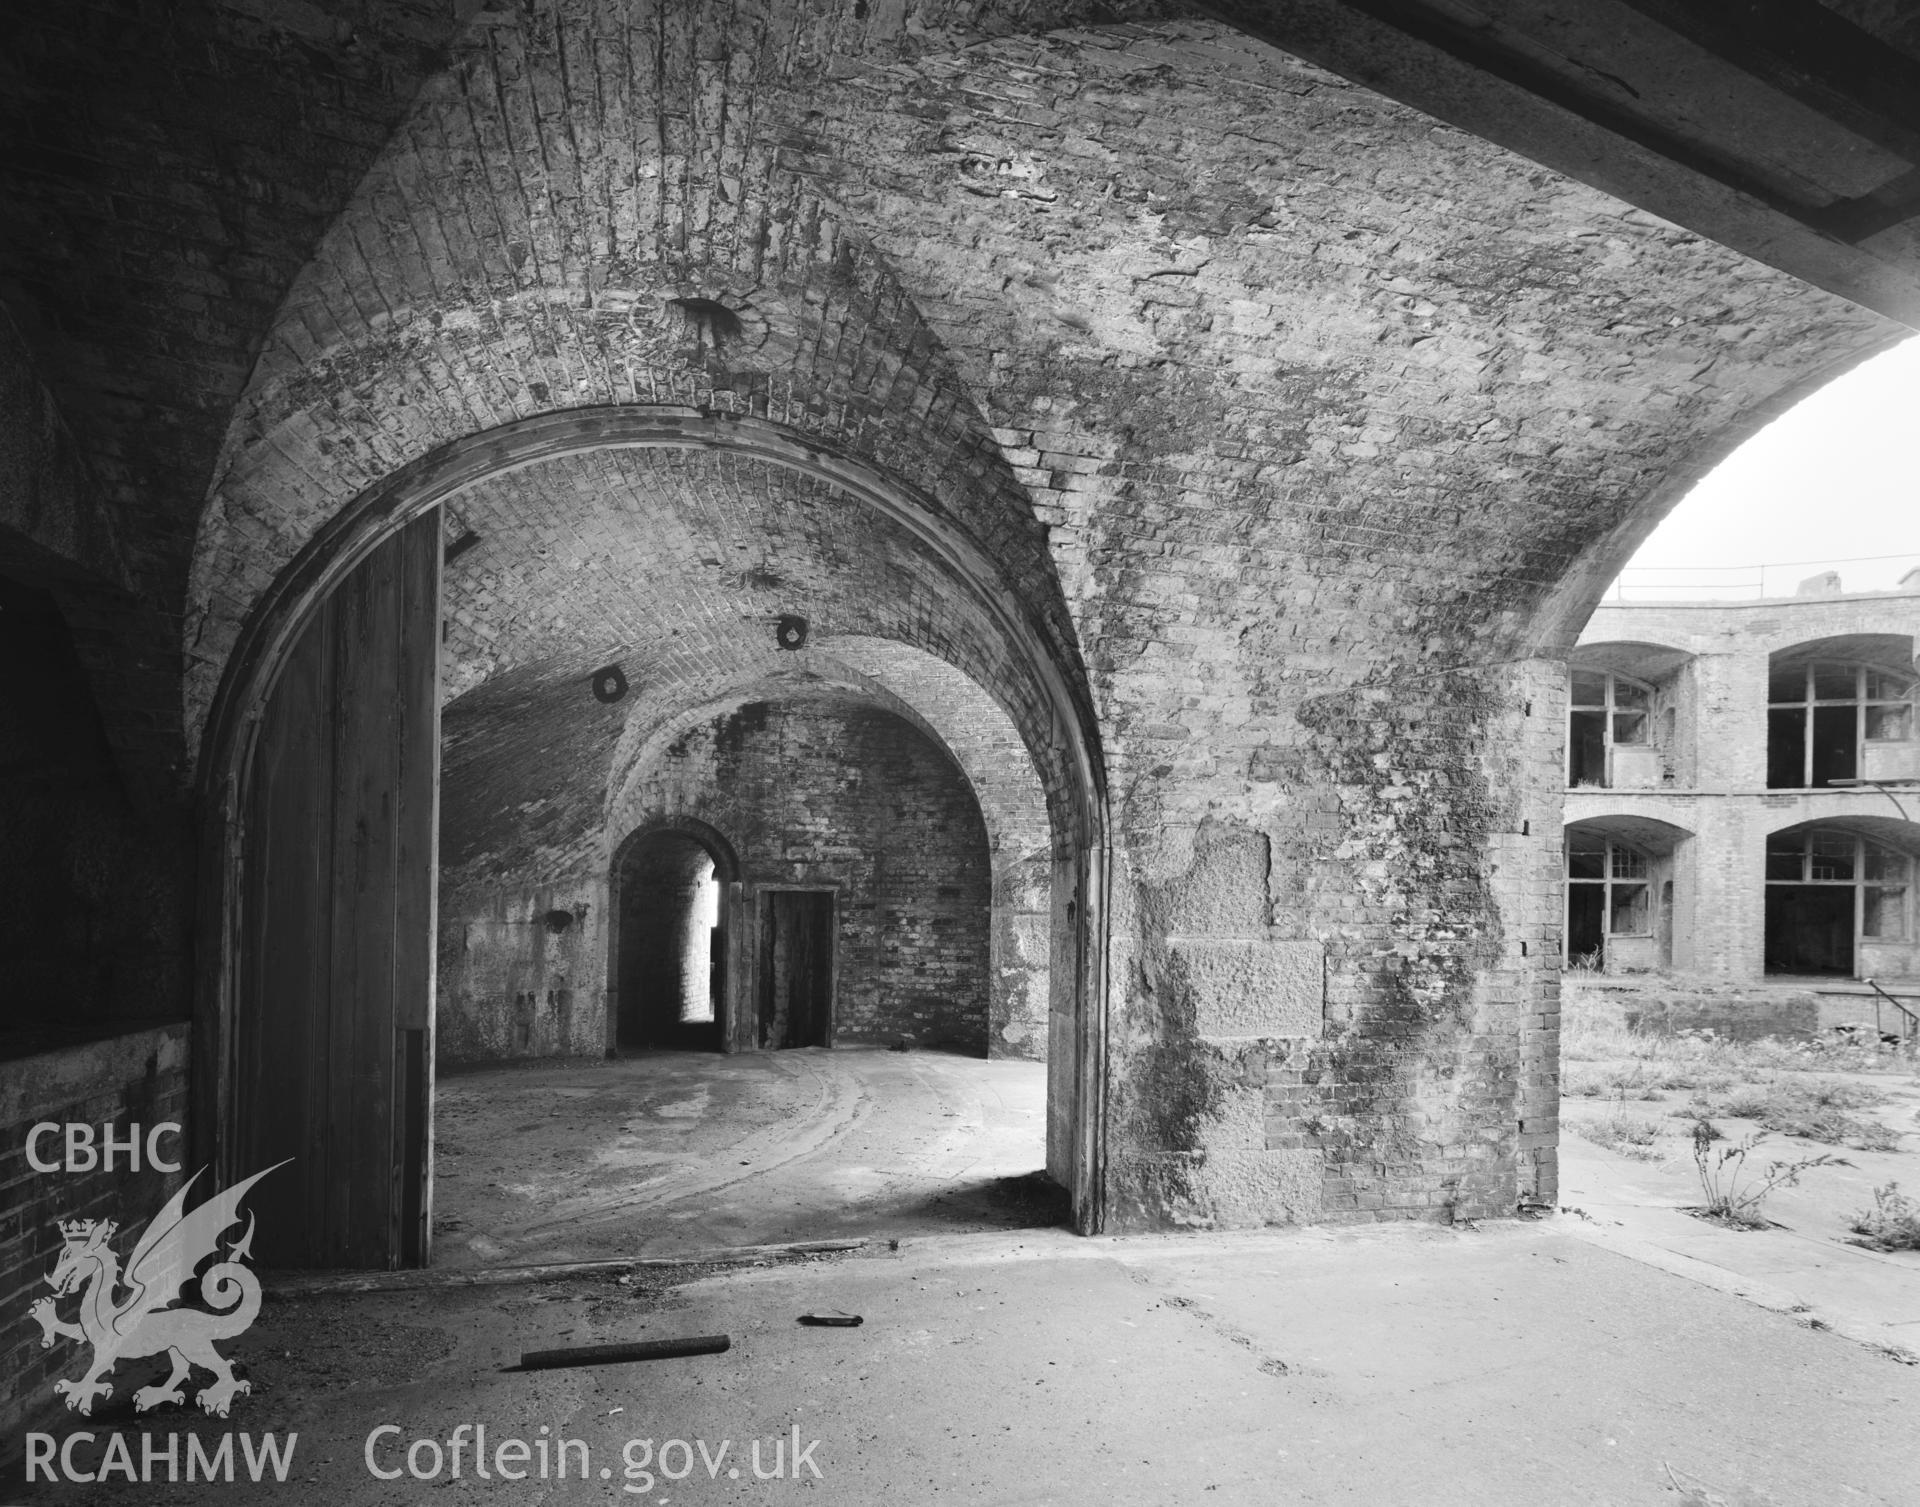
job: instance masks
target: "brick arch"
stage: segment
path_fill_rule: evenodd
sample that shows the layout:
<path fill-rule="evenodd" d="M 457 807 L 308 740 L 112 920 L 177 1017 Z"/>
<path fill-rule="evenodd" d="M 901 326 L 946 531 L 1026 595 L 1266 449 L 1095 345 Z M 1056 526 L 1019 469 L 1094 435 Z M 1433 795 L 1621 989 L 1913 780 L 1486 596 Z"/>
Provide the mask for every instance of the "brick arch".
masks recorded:
<path fill-rule="evenodd" d="M 735 834 L 745 862 L 745 914 L 758 914 L 759 894 L 797 884 L 828 886 L 842 894 L 839 934 L 848 948 L 838 972 L 853 1040 L 904 1034 L 989 1057 L 1044 1058 L 1049 1004 L 1044 931 L 1038 959 L 1001 945 L 1020 931 L 1013 905 L 1021 896 L 973 780 L 927 721 L 885 690 L 823 681 L 741 685 L 677 716 L 643 743 L 609 819 L 608 832 L 691 813 Z M 745 933 L 729 976 L 739 985 L 756 976 L 760 961 L 752 934 Z M 1042 849 L 1040 915 L 1044 927 L 1052 872 Z M 733 1049 L 753 1049 L 751 1036 L 733 1035 Z"/>
<path fill-rule="evenodd" d="M 228 555 L 253 573 L 223 602 L 202 577 L 188 646 L 213 661 L 284 546 L 282 502 L 336 465 L 373 478 L 443 420 L 448 430 L 575 397 L 574 352 L 598 353 L 596 291 L 737 299 L 743 330 L 778 285 L 811 309 L 883 266 L 962 395 L 952 433 L 992 434 L 1051 532 L 1113 771 L 1130 1026 L 1113 1076 L 1126 1123 L 1128 1217 L 1250 1222 L 1372 1207 L 1510 1209 L 1517 1188 L 1551 1195 L 1551 1130 L 1524 1129 L 1457 1177 L 1446 1166 L 1490 1124 L 1551 1125 L 1547 1075 L 1553 985 L 1521 960 L 1552 924 L 1537 884 L 1559 797 L 1528 786 L 1565 680 L 1556 655 L 1616 562 L 1716 447 L 1816 373 L 1884 344 L 1886 324 L 1667 224 L 1215 25 L 1195 19 L 949 46 L 917 35 L 883 50 L 836 5 L 763 47 L 703 6 L 676 7 L 669 45 L 634 39 L 686 108 L 637 113 L 663 144 L 590 154 L 614 176 L 583 180 L 559 122 L 595 129 L 554 76 L 567 46 L 600 36 L 614 8 L 570 3 L 519 19 L 495 10 L 424 104 L 345 222 L 264 362 L 283 375 L 339 346 L 324 395 L 232 433 L 208 534 L 273 536 Z M 1194 1039 L 1171 979 L 1192 934 L 1210 929 L 1224 958 L 1249 934 L 1324 953 L 1329 1040 L 1285 1077 L 1238 1046 Z M 700 357 L 660 365 L 615 342 L 636 395 L 789 416 L 806 433 L 842 423 L 841 396 L 918 384 L 918 345 L 864 341 L 865 313 L 765 377 Z M 783 281 L 681 278 L 756 253 L 762 184 L 823 210 L 779 223 L 782 252 L 829 222 L 848 248 Z M 598 235 L 628 222 L 594 208 L 607 185 L 650 204 L 672 254 Z M 465 176 L 484 224 L 426 218 L 450 254 L 415 257 L 417 213 Z M 1359 1139 L 1321 1145 L 1308 1128 L 1359 1093 L 1373 1106 Z M 1436 1128 L 1414 1173 L 1390 1130 L 1397 1114 L 1419 1112 Z M 558 168 L 527 185 L 504 171 L 516 155 Z M 659 274 L 642 285 L 619 259 L 632 249 Z M 349 349 L 327 332 L 344 321 L 369 332 Z M 1528 1034 L 1517 1075 L 1509 1046 L 1516 1017 Z M 1255 901 L 1216 904 L 1232 877 Z M 985 540 L 988 512 L 954 508 Z M 858 423 L 848 452 L 878 454 Z"/>
<path fill-rule="evenodd" d="M 740 864 L 734 845 L 724 833 L 710 823 L 695 817 L 683 815 L 667 815 L 644 819 L 623 834 L 612 846 L 609 861 L 613 872 L 617 874 L 628 853 L 641 842 L 664 833 L 689 837 L 700 844 L 714 860 L 716 872 L 724 883 L 739 879 Z"/>
<path fill-rule="evenodd" d="M 1069 773 L 1083 824 L 1102 785 L 1087 717 L 1070 675 L 1044 652 L 1045 636 L 971 538 L 908 488 L 815 441 L 768 422 L 630 406 L 542 415 L 446 446 L 390 475 L 336 515 L 260 595 L 231 655 L 208 725 L 218 750 L 230 745 L 242 708 L 258 698 L 310 605 L 324 597 L 373 547 L 403 524 L 485 479 L 567 454 L 622 448 L 714 448 L 747 455 L 833 486 L 902 527 L 951 573 L 1039 689 L 1049 726 L 1022 729 L 1031 746 L 1046 732 L 1074 764 Z"/>
<path fill-rule="evenodd" d="M 1022 860 L 1051 846 L 1048 806 L 1040 775 L 1008 712 L 964 673 L 926 650 L 899 641 L 868 638 L 837 642 L 814 671 L 819 694 L 848 693 L 870 700 L 915 724 L 954 759 L 974 787 L 995 846 Z M 750 673 L 694 701 L 669 703 L 657 716 L 643 715 L 640 708 L 630 715 L 610 763 L 607 791 L 609 831 L 619 830 L 631 785 L 663 744 L 694 723 L 751 700 L 810 693 L 810 686 Z"/>
<path fill-rule="evenodd" d="M 653 814 L 613 841 L 606 871 L 605 1047 L 610 1056 L 619 1052 L 622 993 L 628 980 L 622 962 L 627 909 L 623 902 L 630 864 L 643 846 L 665 836 L 690 840 L 712 861 L 714 877 L 721 886 L 718 907 L 718 924 L 723 939 L 730 939 L 740 930 L 742 919 L 739 890 L 742 869 L 734 842 L 714 824 L 687 814 Z M 718 1000 L 718 1033 L 724 1036 L 728 1011 L 736 1006 L 730 990 Z"/>
<path fill-rule="evenodd" d="M 647 774 L 662 750 L 691 728 L 754 701 L 813 696 L 847 698 L 888 710 L 914 726 L 951 758 L 968 782 L 986 825 L 991 872 L 989 975 L 990 1046 L 992 1054 L 1040 1058 L 1047 1054 L 1053 966 L 1048 940 L 1053 853 L 1069 850 L 1064 832 L 1056 842 L 1039 773 L 1010 718 L 981 688 L 945 661 L 897 641 L 836 644 L 832 669 L 811 684 L 750 676 L 658 717 L 631 716 L 612 762 L 606 831 L 617 834 L 658 803 L 644 786 Z M 847 667 L 848 660 L 867 665 L 865 672 Z"/>
<path fill-rule="evenodd" d="M 543 412 L 622 404 L 665 405 L 774 422 L 901 478 L 974 540 L 1033 611 L 1063 665 L 1077 662 L 1074 638 L 1039 522 L 968 391 L 883 256 L 792 160 L 787 135 L 755 110 L 761 85 L 807 71 L 811 43 L 783 50 L 769 20 L 718 6 L 681 7 L 656 30 L 632 27 L 624 6 L 564 0 L 529 12 L 483 12 L 454 46 L 451 67 L 428 84 L 287 296 L 229 425 L 198 530 L 188 602 L 187 738 L 196 741 L 222 666 L 258 593 L 351 498 L 437 447 Z M 506 170 L 507 151 L 544 166 L 524 179 Z M 611 68 L 597 48 L 617 48 L 627 63 Z"/>
<path fill-rule="evenodd" d="M 829 485 L 911 536 L 948 575 L 1033 693 L 1041 721 L 1020 731 L 1037 762 L 1059 770 L 1057 827 L 1067 841 L 1051 872 L 1053 954 L 1079 960 L 1075 968 L 1053 971 L 1051 1012 L 1074 1021 L 1072 1054 L 1056 1054 L 1049 1078 L 1057 1109 L 1050 1121 L 1049 1168 L 1074 1191 L 1077 1221 L 1091 1231 L 1104 1217 L 1099 1178 L 1103 1130 L 1099 1059 L 1105 1047 L 1100 937 L 1105 924 L 1104 789 L 1095 734 L 1070 676 L 1049 654 L 1044 633 L 973 540 L 912 489 L 820 443 L 767 423 L 631 407 L 544 415 L 442 448 L 388 477 L 332 518 L 258 599 L 227 667 L 211 715 L 201 772 L 206 792 L 208 867 L 219 897 L 203 916 L 216 962 L 204 973 L 201 1015 L 219 1035 L 232 1010 L 233 977 L 221 939 L 231 937 L 241 834 L 229 814 L 243 802 L 260 708 L 302 627 L 362 558 L 405 525 L 483 480 L 560 456 L 619 448 L 722 448 Z"/>

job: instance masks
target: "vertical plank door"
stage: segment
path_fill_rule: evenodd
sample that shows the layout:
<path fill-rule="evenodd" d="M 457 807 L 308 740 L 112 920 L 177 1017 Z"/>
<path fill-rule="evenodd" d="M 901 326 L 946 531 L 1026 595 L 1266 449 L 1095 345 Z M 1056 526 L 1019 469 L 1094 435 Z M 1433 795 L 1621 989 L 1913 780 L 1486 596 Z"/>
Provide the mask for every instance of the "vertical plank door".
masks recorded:
<path fill-rule="evenodd" d="M 425 1264 L 429 1251 L 434 914 L 437 876 L 440 518 L 437 510 L 405 526 L 352 571 L 314 613 L 269 695 L 249 773 L 241 854 L 241 953 L 236 970 L 233 1168 L 238 1176 L 292 1158 L 248 1197 L 257 1221 L 254 1256 L 262 1266 L 380 1268 Z"/>

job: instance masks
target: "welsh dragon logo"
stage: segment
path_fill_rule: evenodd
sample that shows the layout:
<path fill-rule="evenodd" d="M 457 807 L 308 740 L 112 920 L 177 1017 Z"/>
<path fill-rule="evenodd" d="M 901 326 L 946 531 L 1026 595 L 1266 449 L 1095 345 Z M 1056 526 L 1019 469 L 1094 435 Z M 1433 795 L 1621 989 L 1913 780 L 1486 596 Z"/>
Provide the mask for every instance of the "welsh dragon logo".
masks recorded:
<path fill-rule="evenodd" d="M 196 1364 L 213 1373 L 215 1380 L 198 1394 L 206 1413 L 226 1417 L 235 1395 L 251 1390 L 214 1347 L 214 1342 L 241 1334 L 255 1321 L 262 1300 L 258 1279 L 247 1265 L 255 1223 L 249 1212 L 245 1234 L 199 1276 L 201 1296 L 214 1312 L 176 1306 L 203 1260 L 220 1254 L 220 1238 L 238 1219 L 239 1203 L 254 1183 L 276 1168 L 270 1166 L 186 1212 L 185 1201 L 200 1172 L 189 1178 L 145 1231 L 122 1272 L 110 1242 L 118 1226 L 114 1221 L 61 1221 L 64 1248 L 46 1279 L 56 1296 L 35 1300 L 28 1312 L 43 1328 L 42 1349 L 62 1337 L 92 1344 L 93 1362 L 81 1379 L 57 1379 L 52 1386 L 80 1414 L 91 1414 L 95 1399 L 112 1395 L 113 1383 L 105 1379 L 118 1362 L 169 1353 L 173 1370 L 163 1385 L 142 1387 L 133 1394 L 136 1411 L 185 1401 L 183 1386 Z M 82 1287 L 77 1325 L 58 1318 L 55 1302 Z"/>

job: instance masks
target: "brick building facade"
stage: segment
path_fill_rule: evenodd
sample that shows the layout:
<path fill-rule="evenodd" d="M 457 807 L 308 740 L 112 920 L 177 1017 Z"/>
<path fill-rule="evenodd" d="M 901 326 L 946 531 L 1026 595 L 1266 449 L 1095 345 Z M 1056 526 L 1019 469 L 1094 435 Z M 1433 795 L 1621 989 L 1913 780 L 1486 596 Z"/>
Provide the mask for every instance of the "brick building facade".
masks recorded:
<path fill-rule="evenodd" d="M 1746 603 L 1605 604 L 1593 614 L 1570 658 L 1566 810 L 1568 907 L 1564 947 L 1568 960 L 1618 973 L 1659 969 L 1729 980 L 1822 977 L 1913 980 L 1920 972 L 1920 917 L 1915 916 L 1915 865 L 1920 859 L 1920 735 L 1915 726 L 1916 645 L 1920 645 L 1920 571 L 1892 592 L 1841 594 L 1836 577 L 1815 577 L 1797 597 Z"/>

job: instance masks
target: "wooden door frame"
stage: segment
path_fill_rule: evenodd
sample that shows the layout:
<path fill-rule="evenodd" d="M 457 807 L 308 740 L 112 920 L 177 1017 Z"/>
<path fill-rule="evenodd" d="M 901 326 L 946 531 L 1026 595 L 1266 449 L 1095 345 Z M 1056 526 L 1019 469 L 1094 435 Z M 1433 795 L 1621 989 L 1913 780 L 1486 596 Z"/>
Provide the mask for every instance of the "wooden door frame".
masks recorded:
<path fill-rule="evenodd" d="M 769 421 L 667 406 L 635 404 L 577 408 L 520 419 L 447 443 L 406 464 L 350 501 L 322 525 L 254 603 L 229 656 L 205 724 L 198 764 L 197 802 L 201 825 L 191 1120 L 195 1154 L 231 1179 L 235 997 L 244 837 L 240 818 L 263 710 L 292 646 L 322 600 L 382 541 L 409 521 L 480 481 L 567 455 L 611 449 L 695 449 L 742 454 L 828 484 L 897 523 L 955 573 L 973 605 L 1032 677 L 1048 713 L 1047 739 L 1063 756 L 1067 784 L 1054 817 L 1056 855 L 1073 859 L 1075 1101 L 1069 1148 L 1075 1226 L 1095 1234 L 1106 1224 L 1107 1066 L 1111 816 L 1097 723 L 1091 703 L 1055 658 L 1032 606 L 957 522 L 929 496 L 821 439 Z"/>

